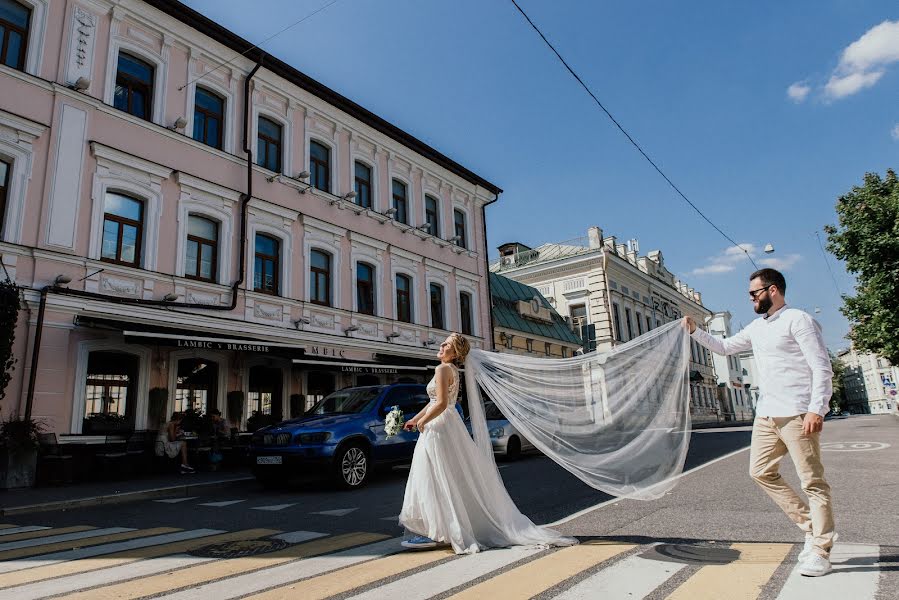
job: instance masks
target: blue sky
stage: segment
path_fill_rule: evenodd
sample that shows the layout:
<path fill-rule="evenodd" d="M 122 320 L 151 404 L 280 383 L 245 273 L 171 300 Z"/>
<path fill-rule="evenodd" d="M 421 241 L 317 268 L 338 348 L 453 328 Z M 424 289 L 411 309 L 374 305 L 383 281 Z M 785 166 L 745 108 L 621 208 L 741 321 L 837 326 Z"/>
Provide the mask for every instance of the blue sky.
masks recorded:
<path fill-rule="evenodd" d="M 749 244 L 757 258 L 785 271 L 789 303 L 816 312 L 831 348 L 844 346 L 848 324 L 839 312 L 838 291 L 851 292 L 853 280 L 830 254 L 836 285 L 831 278 L 814 233 L 835 220 L 835 199 L 860 183 L 865 172 L 899 168 L 899 7 L 894 1 L 822 0 L 785 3 L 769 0 L 748 3 L 644 1 L 614 2 L 519 0 L 522 6 L 613 114 L 695 204 L 739 244 Z M 713 310 L 730 310 L 738 324 L 754 318 L 746 292 L 750 263 L 685 204 L 650 167 L 575 82 L 507 0 L 340 0 L 266 45 L 264 49 L 428 143 L 504 189 L 499 202 L 488 208 L 488 234 L 492 257 L 498 244 L 515 240 L 532 246 L 584 236 L 589 225 L 599 225 L 607 235 L 639 239 L 641 252 L 662 249 L 668 268 L 703 293 L 705 305 Z M 328 0 L 186 0 L 187 4 L 255 43 L 326 4 Z M 773 243 L 776 252 L 767 256 L 757 249 Z"/>

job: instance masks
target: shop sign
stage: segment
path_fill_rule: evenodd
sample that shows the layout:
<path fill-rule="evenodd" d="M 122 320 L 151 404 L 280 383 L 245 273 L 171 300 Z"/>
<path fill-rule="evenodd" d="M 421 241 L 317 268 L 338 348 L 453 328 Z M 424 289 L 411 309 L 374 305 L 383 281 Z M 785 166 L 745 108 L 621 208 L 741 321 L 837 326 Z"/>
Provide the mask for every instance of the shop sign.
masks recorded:
<path fill-rule="evenodd" d="M 267 353 L 271 351 L 271 347 L 267 345 L 259 343 L 230 341 L 224 342 L 218 342 L 190 339 L 175 339 L 177 347 L 182 348 L 238 351 Z"/>
<path fill-rule="evenodd" d="M 369 374 L 398 374 L 398 369 L 394 367 L 361 366 L 349 365 L 341 366 L 341 371 L 346 373 Z"/>
<path fill-rule="evenodd" d="M 348 348 L 316 345 L 306 345 L 304 348 L 304 354 L 308 357 L 335 358 L 349 360 L 370 361 L 375 359 L 372 353 Z"/>

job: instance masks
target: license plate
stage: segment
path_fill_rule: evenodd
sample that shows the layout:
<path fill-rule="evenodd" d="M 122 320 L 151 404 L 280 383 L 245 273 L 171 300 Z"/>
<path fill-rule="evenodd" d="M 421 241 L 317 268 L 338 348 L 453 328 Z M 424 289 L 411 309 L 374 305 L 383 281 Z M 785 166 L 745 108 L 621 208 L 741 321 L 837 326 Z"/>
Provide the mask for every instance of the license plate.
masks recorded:
<path fill-rule="evenodd" d="M 256 460 L 256 464 L 282 464 L 282 456 L 258 456 Z"/>

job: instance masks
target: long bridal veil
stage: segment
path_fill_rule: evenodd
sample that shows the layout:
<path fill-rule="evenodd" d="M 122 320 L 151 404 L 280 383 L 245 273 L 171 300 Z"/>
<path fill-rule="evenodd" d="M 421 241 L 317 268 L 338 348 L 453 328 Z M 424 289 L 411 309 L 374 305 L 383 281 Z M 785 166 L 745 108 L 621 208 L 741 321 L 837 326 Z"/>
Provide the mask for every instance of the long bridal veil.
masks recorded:
<path fill-rule="evenodd" d="M 511 424 L 547 456 L 594 488 L 616 496 L 647 500 L 659 498 L 674 486 L 676 476 L 682 471 L 690 437 L 689 388 L 689 336 L 679 320 L 660 327 L 629 342 L 607 351 L 596 351 L 572 358 L 546 359 L 474 350 L 468 355 L 465 366 L 468 403 L 475 443 L 493 463 L 492 449 L 480 389 L 494 402 Z"/>

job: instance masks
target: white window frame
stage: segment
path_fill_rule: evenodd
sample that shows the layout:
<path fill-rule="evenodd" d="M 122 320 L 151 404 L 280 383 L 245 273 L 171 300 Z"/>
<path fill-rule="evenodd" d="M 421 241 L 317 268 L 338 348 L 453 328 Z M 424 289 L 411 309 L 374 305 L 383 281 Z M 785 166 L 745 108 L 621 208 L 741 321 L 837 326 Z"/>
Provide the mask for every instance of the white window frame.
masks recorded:
<path fill-rule="evenodd" d="M 26 42 L 26 52 L 24 68 L 24 72 L 36 76 L 40 76 L 47 27 L 49 0 L 15 0 L 31 10 L 28 32 L 28 38 Z"/>
<path fill-rule="evenodd" d="M 342 264 L 341 239 L 346 233 L 340 229 L 320 221 L 313 222 L 307 218 L 304 223 L 303 247 L 304 267 L 303 275 L 304 288 L 300 296 L 305 302 L 311 302 L 311 284 L 309 276 L 311 261 L 311 249 L 318 249 L 326 252 L 331 255 L 331 302 L 330 307 L 325 307 L 315 304 L 316 308 L 332 308 L 339 309 L 343 308 L 342 300 L 341 273 Z"/>
<path fill-rule="evenodd" d="M 329 152 L 330 165 L 329 170 L 329 185 L 330 191 L 326 192 L 315 187 L 310 187 L 310 191 L 334 195 L 342 195 L 338 189 L 339 159 L 339 154 L 337 145 L 334 140 L 329 140 L 316 133 L 311 133 L 307 135 L 305 150 L 306 158 L 306 164 L 302 166 L 301 171 L 305 170 L 310 172 L 309 182 L 311 185 L 311 143 L 316 142 L 328 148 Z"/>
<path fill-rule="evenodd" d="M 442 222 L 441 215 L 443 203 L 438 192 L 429 187 L 425 187 L 422 195 L 421 206 L 421 223 L 418 224 L 423 226 L 426 222 L 427 210 L 427 197 L 433 198 L 436 202 L 436 206 L 437 232 L 436 237 L 441 238 L 445 233 L 445 229 Z"/>
<path fill-rule="evenodd" d="M 151 64 L 154 68 L 153 87 L 153 95 L 149 121 L 158 125 L 168 126 L 163 120 L 165 115 L 165 95 L 168 89 L 167 84 L 168 70 L 166 57 L 155 53 L 146 48 L 114 34 L 111 38 L 109 47 L 103 100 L 106 105 L 113 106 L 118 59 L 119 53 L 123 51 Z M 135 118 L 141 118 L 125 113 Z"/>
<path fill-rule="evenodd" d="M 364 314 L 364 316 L 380 316 L 383 312 L 383 302 L 381 298 L 382 293 L 381 276 L 381 270 L 377 263 L 373 261 L 367 256 L 359 256 L 353 255 L 352 260 L 353 296 L 353 312 L 359 313 L 358 298 L 358 279 L 357 272 L 358 264 L 362 263 L 372 268 L 373 272 L 373 279 L 372 283 L 374 287 L 374 311 L 373 315 Z"/>
<path fill-rule="evenodd" d="M 231 246 L 234 227 L 234 209 L 237 205 L 241 195 L 240 193 L 179 172 L 178 181 L 181 187 L 181 193 L 178 205 L 177 244 L 175 274 L 179 277 L 184 277 L 185 270 L 188 217 L 192 215 L 203 217 L 217 222 L 219 226 L 217 250 L 217 272 L 215 282 L 227 286 L 231 281 Z"/>
<path fill-rule="evenodd" d="M 207 400 L 207 411 L 212 408 L 217 408 L 226 418 L 230 417 L 226 413 L 227 406 L 225 401 L 229 368 L 229 356 L 225 353 L 216 352 L 197 349 L 188 349 L 170 352 L 168 358 L 168 393 L 168 397 L 165 414 L 166 418 L 174 411 L 174 403 L 176 399 L 178 362 L 185 359 L 198 358 L 203 358 L 215 363 L 218 368 L 216 398 Z"/>
<path fill-rule="evenodd" d="M 432 329 L 437 329 L 441 331 L 453 331 L 452 322 L 450 318 L 451 314 L 449 308 L 450 300 L 448 296 L 448 285 L 444 280 L 430 275 L 427 279 L 427 296 L 428 318 L 427 326 Z M 444 326 L 440 328 L 435 327 L 431 322 L 431 303 L 430 288 L 432 284 L 440 287 L 442 291 L 443 317 Z"/>
<path fill-rule="evenodd" d="M 227 89 L 207 77 L 199 82 L 194 81 L 189 84 L 187 95 L 188 100 L 187 113 L 185 117 L 187 124 L 184 131 L 186 136 L 193 140 L 194 115 L 196 103 L 196 91 L 197 87 L 205 88 L 221 97 L 224 101 L 222 143 L 222 149 L 213 148 L 202 142 L 198 142 L 207 147 L 233 154 L 235 150 L 234 145 L 235 126 L 237 119 L 234 113 L 236 109 L 233 92 Z"/>
<path fill-rule="evenodd" d="M 258 125 L 259 117 L 264 117 L 277 123 L 282 127 L 281 160 L 281 169 L 278 174 L 290 176 L 292 161 L 292 126 L 289 119 L 270 110 L 258 107 L 254 105 L 252 121 L 251 149 L 254 157 L 253 166 L 268 172 L 273 172 L 268 169 L 258 164 L 258 135 L 259 129 Z"/>
<path fill-rule="evenodd" d="M 416 223 L 415 214 L 415 202 L 412 184 L 410 178 L 396 173 L 392 171 L 390 177 L 388 196 L 389 199 L 384 209 L 393 208 L 393 181 L 394 179 L 402 183 L 406 186 L 406 197 L 407 225 L 415 227 Z M 391 218 L 399 223 L 395 213 Z"/>
<path fill-rule="evenodd" d="M 393 320 L 398 323 L 417 324 L 419 321 L 421 313 L 417 290 L 418 275 L 409 268 L 394 266 L 391 271 L 391 288 L 393 292 Z M 410 278 L 410 306 L 412 313 L 410 322 L 399 321 L 398 316 L 398 307 L 397 296 L 396 277 L 401 274 Z"/>
<path fill-rule="evenodd" d="M 453 202 L 453 213 L 451 214 L 452 234 L 445 239 L 453 238 L 456 235 L 455 230 L 455 211 L 458 210 L 463 214 L 465 221 L 464 225 L 465 233 L 466 246 L 459 245 L 458 247 L 469 251 L 473 251 L 472 246 L 474 241 L 471 234 L 471 222 L 470 213 L 464 205 Z"/>
<path fill-rule="evenodd" d="M 373 211 L 379 212 L 380 201 L 379 200 L 379 181 L 378 170 L 376 165 L 376 161 L 371 160 L 358 153 L 354 152 L 351 156 L 351 190 L 355 191 L 355 163 L 358 162 L 371 169 L 372 174 L 371 183 L 371 206 L 368 208 Z M 317 142 L 319 138 L 315 138 Z M 304 168 L 308 169 L 308 165 Z"/>
<path fill-rule="evenodd" d="M 478 296 L 476 292 L 477 288 L 476 284 L 467 282 L 457 279 L 456 286 L 456 293 L 457 295 L 456 302 L 458 325 L 457 331 L 461 332 L 461 309 L 459 297 L 462 292 L 469 294 L 471 301 L 471 311 L 472 331 L 470 335 L 474 337 L 478 337 L 480 332 L 479 321 Z"/>
<path fill-rule="evenodd" d="M 0 231 L 0 240 L 12 243 L 21 243 L 28 187 L 32 176 L 34 152 L 33 143 L 48 128 L 0 110 L 0 159 L 9 164 L 6 194 L 6 215 L 0 215 L 3 225 Z"/>
<path fill-rule="evenodd" d="M 290 298 L 292 290 L 290 260 L 292 255 L 291 248 L 291 236 L 284 231 L 267 223 L 252 220 L 248 225 L 247 264 L 247 290 L 251 293 L 258 294 L 265 297 L 278 298 Z M 265 235 L 276 239 L 279 243 L 279 288 L 275 295 L 255 291 L 255 242 L 257 234 Z"/>
<path fill-rule="evenodd" d="M 70 426 L 70 432 L 74 434 L 81 434 L 85 413 L 86 379 L 90 352 L 117 352 L 137 356 L 139 363 L 137 387 L 135 385 L 135 430 L 142 430 L 147 428 L 148 399 L 150 380 L 150 368 L 152 356 L 152 349 L 134 344 L 127 344 L 121 341 L 107 340 L 86 340 L 78 343 L 76 355 L 72 416 Z"/>

